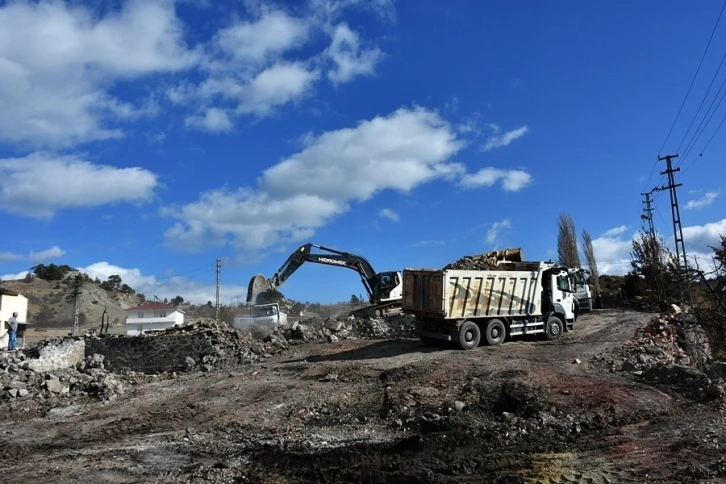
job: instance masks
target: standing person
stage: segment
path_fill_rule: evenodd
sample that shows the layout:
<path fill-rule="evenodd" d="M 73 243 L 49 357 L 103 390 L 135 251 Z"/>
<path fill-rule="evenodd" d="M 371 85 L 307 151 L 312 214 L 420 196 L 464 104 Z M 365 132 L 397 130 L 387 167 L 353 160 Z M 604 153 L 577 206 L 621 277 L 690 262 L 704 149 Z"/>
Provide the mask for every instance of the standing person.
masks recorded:
<path fill-rule="evenodd" d="M 8 350 L 10 351 L 15 350 L 16 337 L 18 325 L 17 317 L 19 313 L 14 312 L 12 316 L 8 321 L 9 330 L 8 331 L 9 340 L 8 345 Z"/>

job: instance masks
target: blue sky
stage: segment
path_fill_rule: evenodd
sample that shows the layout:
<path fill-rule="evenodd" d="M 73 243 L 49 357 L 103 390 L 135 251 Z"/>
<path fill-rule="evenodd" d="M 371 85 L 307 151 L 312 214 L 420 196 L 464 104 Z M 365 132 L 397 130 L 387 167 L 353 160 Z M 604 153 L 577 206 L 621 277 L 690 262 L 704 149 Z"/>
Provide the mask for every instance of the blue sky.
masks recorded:
<path fill-rule="evenodd" d="M 214 299 L 215 259 L 222 260 L 222 303 L 235 302 L 253 274 L 272 275 L 293 249 L 308 241 L 366 256 L 377 271 L 441 266 L 464 255 L 521 246 L 528 260 L 556 258 L 557 218 L 564 211 L 593 236 L 601 273 L 621 274 L 627 271 L 630 241 L 641 225 L 641 193 L 665 183 L 658 155 L 678 153 L 681 213 L 688 254 L 705 256 L 726 230 L 723 192 L 726 182 L 720 160 L 726 149 L 726 129 L 715 131 L 726 112 L 721 104 L 686 157 L 687 146 L 726 77 L 726 69 L 716 72 L 726 48 L 726 19 L 719 25 L 681 114 L 676 118 L 722 6 L 722 1 L 462 2 L 373 0 L 235 1 L 150 0 L 89 2 L 0 1 L 0 222 L 5 232 L 0 252 L 2 279 L 20 276 L 37 263 L 69 264 L 103 280 L 114 273 L 148 297 L 182 297 L 199 303 Z M 308 264 L 280 288 L 291 299 L 334 303 L 365 292 L 355 272 Z M 667 192 L 655 193 L 655 226 L 669 242 L 673 239 Z M 715 80 L 698 117 L 697 108 Z M 675 118 L 674 131 L 660 150 Z"/>

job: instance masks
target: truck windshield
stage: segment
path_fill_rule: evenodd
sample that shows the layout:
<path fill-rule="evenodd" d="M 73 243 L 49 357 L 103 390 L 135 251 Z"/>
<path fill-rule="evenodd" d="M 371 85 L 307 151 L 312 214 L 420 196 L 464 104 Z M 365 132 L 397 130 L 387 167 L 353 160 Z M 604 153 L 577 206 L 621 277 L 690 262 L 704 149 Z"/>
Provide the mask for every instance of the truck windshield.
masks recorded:
<path fill-rule="evenodd" d="M 566 277 L 562 276 L 558 276 L 557 279 L 557 286 L 558 290 L 565 291 L 571 291 L 570 286 L 569 279 Z"/>

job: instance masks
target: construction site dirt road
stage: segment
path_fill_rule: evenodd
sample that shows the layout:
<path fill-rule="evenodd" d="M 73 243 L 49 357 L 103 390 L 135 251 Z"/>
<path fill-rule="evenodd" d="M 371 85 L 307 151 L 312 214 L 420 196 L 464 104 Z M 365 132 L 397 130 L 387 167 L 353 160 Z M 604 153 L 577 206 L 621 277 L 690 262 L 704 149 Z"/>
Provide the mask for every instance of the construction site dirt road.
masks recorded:
<path fill-rule="evenodd" d="M 414 339 L 381 340 L 361 339 L 296 344 L 258 362 L 222 369 L 187 372 L 141 380 L 110 401 L 79 400 L 35 414 L 20 402 L 2 403 L 3 418 L 0 427 L 0 464 L 3 482 L 169 482 L 333 483 L 348 482 L 445 483 L 594 482 L 726 482 L 726 404 L 717 389 L 706 399 L 704 386 L 713 382 L 694 378 L 690 388 L 647 381 L 639 365 L 668 351 L 648 341 L 643 354 L 628 353 L 654 315 L 615 309 L 581 316 L 574 331 L 551 343 L 535 337 L 464 351 L 445 346 L 429 347 Z"/>

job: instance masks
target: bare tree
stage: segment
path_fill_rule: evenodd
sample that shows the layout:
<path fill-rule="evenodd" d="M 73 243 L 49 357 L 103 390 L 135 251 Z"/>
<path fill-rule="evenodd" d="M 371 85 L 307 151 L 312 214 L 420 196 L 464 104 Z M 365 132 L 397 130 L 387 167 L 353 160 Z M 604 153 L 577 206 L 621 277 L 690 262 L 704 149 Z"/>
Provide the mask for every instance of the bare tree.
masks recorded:
<path fill-rule="evenodd" d="M 559 217 L 559 229 L 557 246 L 559 261 L 568 268 L 573 268 L 580 267 L 580 261 L 577 244 L 577 238 L 574 221 L 570 215 L 562 213 Z"/>
<path fill-rule="evenodd" d="M 582 237 L 585 258 L 587 263 L 592 280 L 595 301 L 599 299 L 600 293 L 599 273 L 595 256 L 591 237 L 587 230 L 583 230 Z"/>

